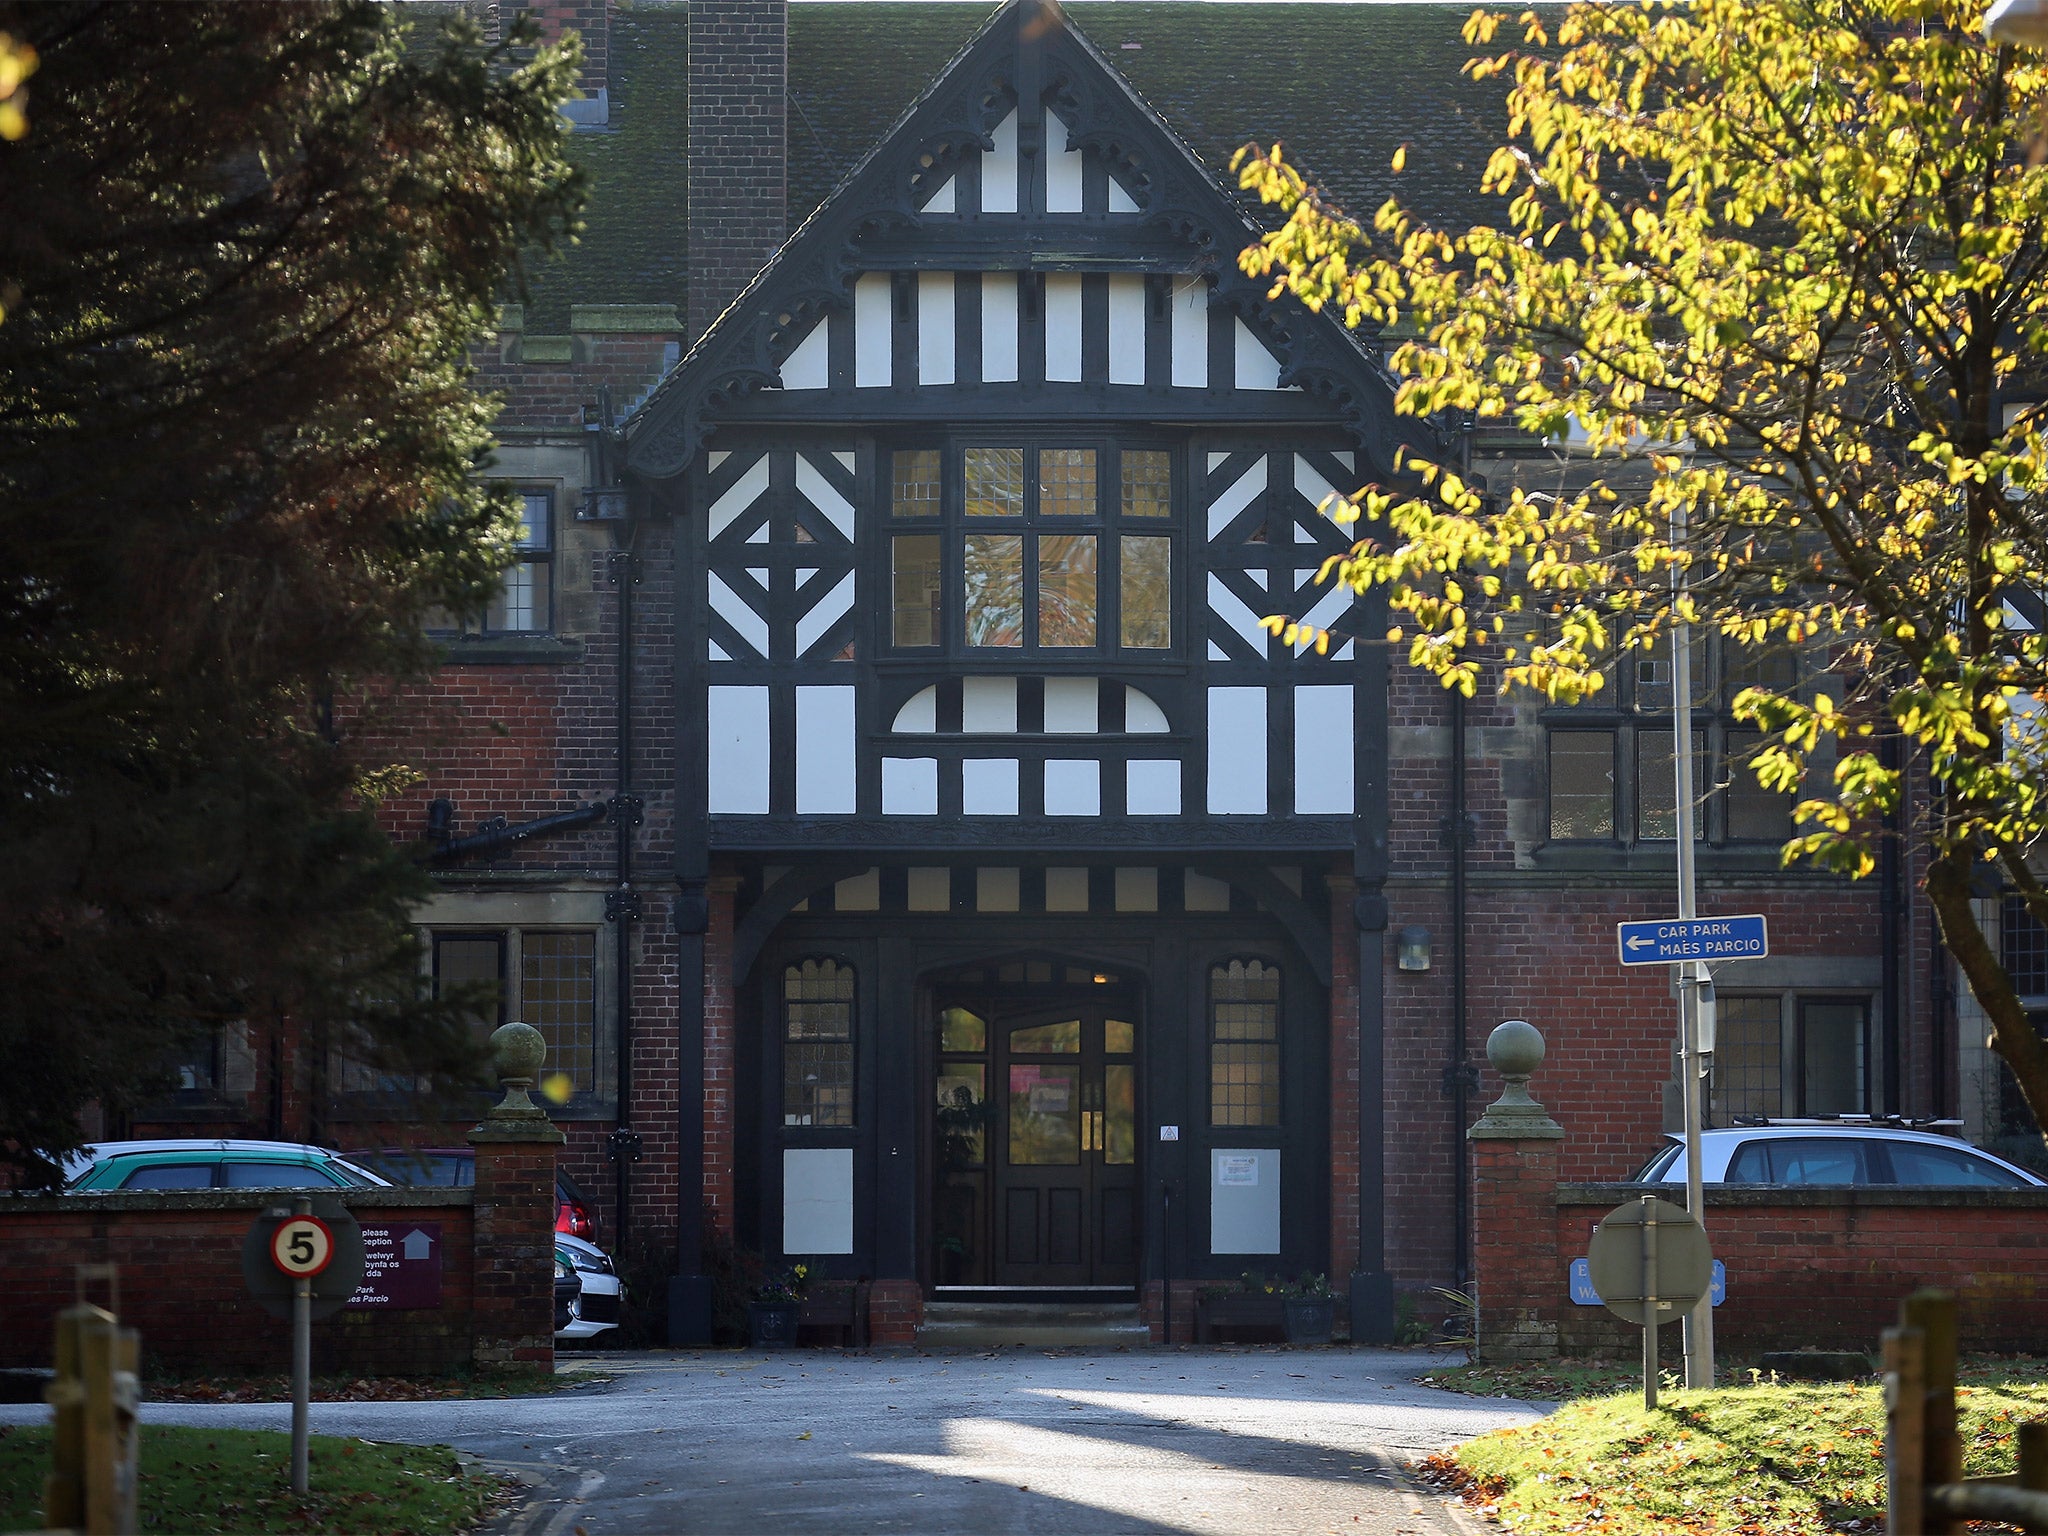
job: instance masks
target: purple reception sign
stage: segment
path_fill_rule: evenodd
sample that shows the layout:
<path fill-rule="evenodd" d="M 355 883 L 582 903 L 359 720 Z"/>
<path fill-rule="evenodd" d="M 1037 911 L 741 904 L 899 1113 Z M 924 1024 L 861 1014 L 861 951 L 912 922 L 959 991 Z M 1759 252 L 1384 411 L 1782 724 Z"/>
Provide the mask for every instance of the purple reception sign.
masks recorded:
<path fill-rule="evenodd" d="M 431 1309 L 441 1305 L 441 1224 L 433 1222 L 363 1225 L 364 1278 L 348 1304 L 350 1308 Z"/>

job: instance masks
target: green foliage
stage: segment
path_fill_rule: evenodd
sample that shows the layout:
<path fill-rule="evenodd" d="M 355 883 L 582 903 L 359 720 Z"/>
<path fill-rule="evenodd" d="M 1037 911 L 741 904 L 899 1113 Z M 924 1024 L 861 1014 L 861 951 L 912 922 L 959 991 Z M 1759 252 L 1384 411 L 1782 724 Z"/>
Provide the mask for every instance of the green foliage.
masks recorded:
<path fill-rule="evenodd" d="M 1640 1532 L 1722 1530 L 1788 1535 L 1837 1531 L 1853 1518 L 1883 1524 L 1883 1388 L 1873 1384 L 1812 1386 L 1759 1383 L 1745 1387 L 1674 1393 L 1654 1413 L 1643 1409 L 1640 1390 L 1570 1403 L 1545 1420 L 1480 1437 L 1431 1462 L 1504 1524 L 1532 1533 L 1603 1529 Z M 1999 1378 L 1957 1390 L 1967 1476 L 2010 1473 L 2017 1462 L 2016 1425 L 2041 1413 L 2048 1384 Z"/>
<path fill-rule="evenodd" d="M 471 1046 L 457 1018 L 420 1000 L 407 912 L 423 881 L 371 821 L 373 800 L 407 778 L 381 745 L 383 682 L 428 664 L 422 620 L 435 607 L 474 607 L 491 591 L 516 537 L 510 509 L 478 482 L 494 406 L 468 389 L 467 357 L 522 246 L 549 242 L 572 221 L 579 190 L 552 107 L 570 88 L 571 57 L 485 49 L 467 23 L 410 43 L 396 7 L 328 0 L 295 6 L 0 4 L 0 27 L 39 60 L 29 128 L 0 157 L 0 904 L 0 1144 L 32 1171 L 76 1140 L 78 1108 L 96 1097 L 116 1112 L 157 1088 L 169 1053 L 226 1021 L 291 1019 L 370 1066 L 456 1081 L 469 1074 Z"/>
<path fill-rule="evenodd" d="M 495 1478 L 463 1466 L 447 1447 L 406 1446 L 314 1435 L 309 1450 L 310 1490 L 301 1497 L 290 1489 L 290 1436 L 282 1432 L 183 1428 L 145 1424 L 141 1430 L 138 1511 L 141 1528 L 189 1533 L 362 1532 L 406 1531 L 431 1536 L 470 1530 L 485 1516 L 500 1486 Z M 46 1426 L 0 1427 L 0 1530 L 39 1529 L 43 1478 L 50 1468 L 51 1434 Z"/>
<path fill-rule="evenodd" d="M 1367 532 L 1334 575 L 1385 592 L 1411 660 L 1469 696 L 1484 674 L 1567 703 L 1599 690 L 1614 655 L 1664 644 L 1678 621 L 1717 631 L 1738 654 L 1799 653 L 1826 665 L 1826 687 L 1744 687 L 1731 706 L 1769 735 L 1752 768 L 1769 787 L 1804 792 L 1785 858 L 1866 875 L 1912 775 L 1924 774 L 1931 902 L 2037 1118 L 2048 1124 L 2048 1058 L 1970 908 L 1971 867 L 1988 860 L 2048 919 L 2048 897 L 2029 862 L 2048 830 L 2047 749 L 2031 709 L 2048 691 L 2048 632 L 2018 623 L 2048 587 L 2048 411 L 2004 408 L 2043 392 L 2039 363 L 2048 334 L 2048 157 L 2040 152 L 2048 83 L 2042 55 L 1982 41 L 1983 0 L 1645 0 L 1469 20 L 1470 74 L 1505 91 L 1511 140 L 1486 165 L 1482 189 L 1502 199 L 1498 226 L 1431 228 L 1391 199 L 1365 228 L 1329 210 L 1279 151 L 1239 153 L 1241 182 L 1288 215 L 1241 263 L 1311 305 L 1385 334 L 1403 413 L 1507 423 L 1627 464 L 1557 499 L 1472 485 L 1435 449 L 1411 456 L 1401 483 L 1365 487 L 1333 510 Z"/>

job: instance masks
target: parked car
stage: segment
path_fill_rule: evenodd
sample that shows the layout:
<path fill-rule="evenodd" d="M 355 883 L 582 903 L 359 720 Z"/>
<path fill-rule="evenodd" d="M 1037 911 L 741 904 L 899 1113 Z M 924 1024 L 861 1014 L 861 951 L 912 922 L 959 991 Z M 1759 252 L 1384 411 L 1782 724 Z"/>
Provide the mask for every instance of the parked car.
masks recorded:
<path fill-rule="evenodd" d="M 1703 1183 L 1801 1186 L 2040 1187 L 2045 1181 L 2022 1167 L 1949 1136 L 1898 1124 L 1782 1120 L 1709 1129 L 1701 1132 Z M 1684 1185 L 1686 1173 L 1683 1138 L 1669 1134 L 1667 1144 L 1641 1168 L 1634 1181 Z"/>
<path fill-rule="evenodd" d="M 299 1143 L 230 1139 L 165 1139 L 98 1143 L 66 1160 L 67 1191 L 148 1190 L 220 1188 L 357 1188 L 386 1186 L 390 1181 L 329 1149 Z"/>
<path fill-rule="evenodd" d="M 474 1149 L 466 1147 L 452 1148 L 386 1148 L 352 1151 L 348 1155 L 354 1162 L 373 1170 L 390 1183 L 409 1186 L 473 1187 L 475 1171 Z M 593 1206 L 570 1176 L 558 1169 L 556 1178 L 557 1200 L 556 1231 L 594 1243 L 598 1235 Z"/>
<path fill-rule="evenodd" d="M 620 1325 L 624 1289 L 609 1256 L 587 1241 L 558 1231 L 555 1243 L 557 1266 L 557 1339 L 573 1341 L 588 1340 Z M 568 1263 L 579 1286 L 576 1295 L 568 1300 L 566 1321 L 563 1315 L 563 1289 L 559 1278 L 562 1264 Z"/>
<path fill-rule="evenodd" d="M 554 1311 L 554 1326 L 558 1334 L 576 1320 L 575 1304 L 581 1292 L 581 1282 L 573 1262 L 567 1253 L 558 1248 L 555 1252 Z"/>

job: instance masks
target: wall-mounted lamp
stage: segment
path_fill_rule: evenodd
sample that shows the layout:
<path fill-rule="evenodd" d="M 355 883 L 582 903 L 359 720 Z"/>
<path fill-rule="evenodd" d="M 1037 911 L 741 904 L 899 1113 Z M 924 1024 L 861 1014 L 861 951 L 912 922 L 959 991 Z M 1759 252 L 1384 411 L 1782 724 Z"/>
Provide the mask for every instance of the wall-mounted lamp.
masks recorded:
<path fill-rule="evenodd" d="M 575 515 L 578 522 L 616 523 L 625 521 L 629 515 L 628 491 L 623 487 L 593 487 L 582 492 L 576 506 Z"/>
<path fill-rule="evenodd" d="M 1431 936 L 1427 927 L 1411 925 L 1400 928 L 1397 937 L 1397 966 L 1403 972 L 1424 972 L 1429 970 L 1431 962 Z"/>

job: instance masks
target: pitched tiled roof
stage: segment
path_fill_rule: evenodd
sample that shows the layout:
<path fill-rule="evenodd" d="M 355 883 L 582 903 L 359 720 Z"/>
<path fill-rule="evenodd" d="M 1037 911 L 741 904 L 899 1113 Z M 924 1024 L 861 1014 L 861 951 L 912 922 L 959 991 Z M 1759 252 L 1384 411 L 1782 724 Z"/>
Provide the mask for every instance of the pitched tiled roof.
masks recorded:
<path fill-rule="evenodd" d="M 1280 141 L 1340 205 L 1364 220 L 1394 191 L 1427 219 L 1450 222 L 1483 216 L 1477 178 L 1505 129 L 1501 83 L 1474 84 L 1459 73 L 1472 51 L 1459 34 L 1470 3 L 1195 3 L 1191 0 L 1075 0 L 1067 13 L 1172 128 L 1220 174 L 1241 143 Z M 611 132 L 576 134 L 571 150 L 593 179 L 585 238 L 562 262 L 538 264 L 529 277 L 528 331 L 563 331 L 569 303 L 685 305 L 686 77 L 688 12 L 684 5 L 624 5 L 616 12 L 611 39 Z M 789 227 L 795 230 L 989 17 L 993 7 L 978 0 L 848 0 L 790 6 Z M 1395 149 L 1408 146 L 1404 173 L 1390 170 Z"/>

